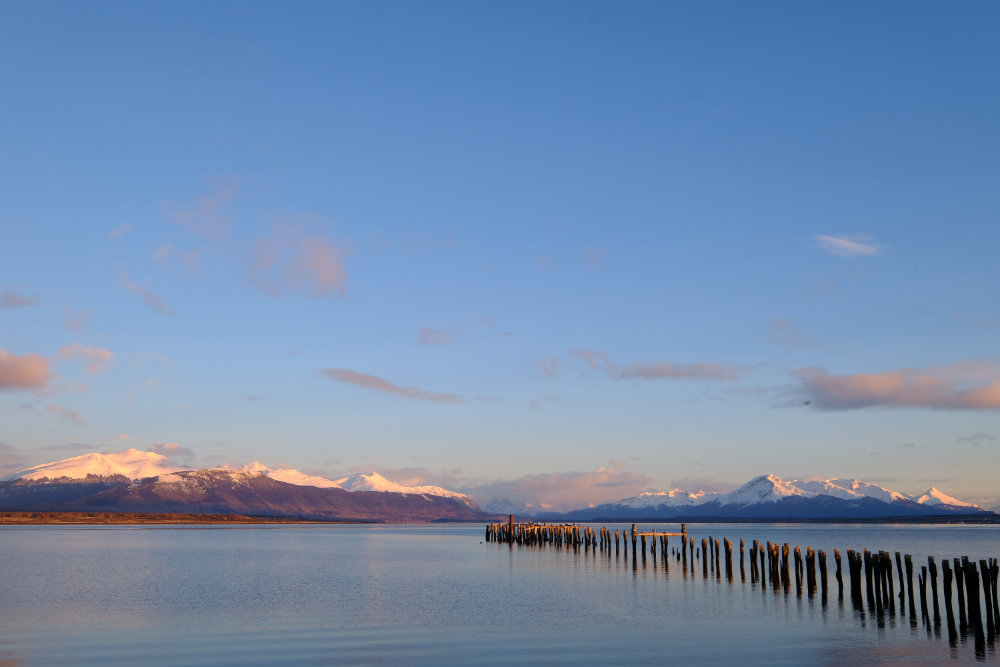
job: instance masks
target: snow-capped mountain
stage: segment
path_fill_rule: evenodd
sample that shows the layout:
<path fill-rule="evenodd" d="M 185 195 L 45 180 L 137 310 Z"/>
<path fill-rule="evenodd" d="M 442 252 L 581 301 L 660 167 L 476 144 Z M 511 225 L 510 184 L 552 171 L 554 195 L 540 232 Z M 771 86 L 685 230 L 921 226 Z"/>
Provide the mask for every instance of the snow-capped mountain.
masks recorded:
<path fill-rule="evenodd" d="M 340 479 L 333 483 L 348 491 L 372 491 L 429 495 L 452 498 L 478 510 L 478 506 L 473 499 L 466 495 L 436 486 L 407 486 L 396 483 L 375 472 L 358 474 Z"/>
<path fill-rule="evenodd" d="M 204 486 L 207 480 L 224 480 L 227 485 L 251 487 L 255 477 L 265 477 L 294 486 L 324 489 L 340 489 L 350 492 L 376 491 L 397 494 L 408 494 L 456 501 L 472 512 L 480 511 L 474 500 L 463 494 L 434 486 L 411 487 L 398 484 L 376 473 L 369 473 L 333 480 L 287 468 L 272 469 L 258 461 L 238 468 L 226 466 L 213 469 L 195 470 L 181 466 L 159 454 L 130 448 L 125 451 L 105 454 L 93 453 L 38 465 L 8 476 L 2 481 L 12 483 L 21 481 L 21 486 L 30 481 L 35 494 L 40 493 L 38 486 L 47 482 L 61 484 L 60 497 L 70 493 L 70 485 L 85 493 L 87 483 L 99 484 L 103 490 L 122 482 L 135 484 L 144 480 L 163 485 Z M 5 493 L 10 498 L 11 492 L 9 487 Z"/>
<path fill-rule="evenodd" d="M 104 454 L 98 453 L 90 453 L 62 460 L 45 463 L 29 468 L 5 477 L 3 481 L 9 481 L 18 479 L 35 480 L 68 478 L 69 479 L 84 479 L 90 476 L 103 477 L 122 476 L 130 480 L 135 480 L 183 470 L 185 469 L 160 454 L 130 448 L 120 452 Z"/>
<path fill-rule="evenodd" d="M 761 475 L 729 493 L 703 492 L 688 492 L 677 489 L 665 492 L 648 492 L 616 502 L 571 512 L 567 515 L 573 519 L 630 517 L 659 518 L 687 517 L 828 518 L 837 517 L 848 518 L 932 515 L 963 513 L 980 513 L 986 511 L 976 505 L 959 500 L 934 489 L 919 496 L 912 496 L 856 479 L 798 480 L 784 480 L 774 475 Z"/>
<path fill-rule="evenodd" d="M 967 503 L 950 496 L 940 491 L 933 487 L 927 491 L 914 499 L 919 504 L 930 506 L 947 505 L 958 507 L 966 507 L 980 509 L 978 506 L 971 503 Z"/>

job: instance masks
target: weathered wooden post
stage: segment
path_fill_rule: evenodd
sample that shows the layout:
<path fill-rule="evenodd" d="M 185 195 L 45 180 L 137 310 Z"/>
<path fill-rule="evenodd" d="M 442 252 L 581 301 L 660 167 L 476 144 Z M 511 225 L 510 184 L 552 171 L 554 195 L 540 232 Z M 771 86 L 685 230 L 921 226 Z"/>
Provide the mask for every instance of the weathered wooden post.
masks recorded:
<path fill-rule="evenodd" d="M 806 573 L 807 589 L 809 597 L 813 597 L 816 589 L 816 574 L 815 570 L 816 560 L 816 554 L 811 546 L 807 546 L 806 557 Z"/>
<path fill-rule="evenodd" d="M 943 579 L 943 589 L 946 618 L 948 626 L 949 642 L 952 646 L 956 645 L 958 636 L 956 630 L 955 622 L 951 599 L 951 594 L 953 575 L 950 562 L 947 558 L 942 561 Z"/>
<path fill-rule="evenodd" d="M 933 556 L 928 556 L 928 567 L 930 574 L 930 578 L 934 613 L 933 622 L 936 629 L 940 629 L 941 621 L 939 607 L 939 602 L 937 588 L 937 566 Z"/>
<path fill-rule="evenodd" d="M 637 545 L 636 524 L 633 522 L 631 530 L 631 538 L 632 546 L 633 560 L 635 560 L 637 553 L 636 549 Z"/>
<path fill-rule="evenodd" d="M 802 594 L 802 579 L 801 575 L 802 569 L 802 556 L 800 547 L 796 546 L 794 549 L 794 567 L 795 575 L 796 593 L 799 598 Z"/>
<path fill-rule="evenodd" d="M 835 577 L 838 583 L 838 599 L 843 601 L 843 586 L 841 556 L 839 549 L 835 549 L 834 554 L 836 570 L 835 571 Z"/>
<path fill-rule="evenodd" d="M 977 653 L 984 642 L 983 628 L 979 598 L 979 576 L 973 563 L 969 561 L 967 557 L 963 557 L 964 580 L 966 588 L 969 626 L 974 631 Z"/>
<path fill-rule="evenodd" d="M 741 537 L 740 542 L 740 562 L 741 582 L 744 583 L 746 582 L 746 576 L 744 562 L 744 541 Z"/>
<path fill-rule="evenodd" d="M 819 563 L 820 581 L 822 601 L 825 605 L 828 595 L 828 583 L 827 564 L 826 553 L 823 549 L 818 552 L 819 558 Z"/>
<path fill-rule="evenodd" d="M 993 604 L 991 592 L 991 568 L 986 559 L 979 560 L 983 586 L 984 604 L 987 620 L 987 636 L 992 639 L 996 632 L 996 627 L 993 616 Z"/>
<path fill-rule="evenodd" d="M 685 573 L 687 570 L 687 537 L 686 524 L 682 522 L 681 527 L 681 553 L 683 561 L 683 569 Z"/>
<path fill-rule="evenodd" d="M 886 579 L 883 585 L 883 592 L 888 587 L 887 599 L 885 604 L 889 609 L 891 613 L 895 614 L 895 600 L 893 584 L 892 567 L 892 560 L 888 552 L 881 552 L 883 560 L 884 570 Z"/>
<path fill-rule="evenodd" d="M 909 614 L 912 621 L 915 621 L 916 614 L 915 601 L 915 596 L 913 588 L 913 577 L 912 579 L 913 569 L 912 558 L 910 554 L 906 554 L 904 557 L 905 567 L 907 575 L 907 583 L 909 606 Z"/>
<path fill-rule="evenodd" d="M 715 542 L 714 559 L 715 557 L 715 569 L 716 579 L 720 578 L 721 574 L 719 563 L 720 559 L 719 553 L 720 549 L 720 544 L 718 539 L 716 539 Z"/>
<path fill-rule="evenodd" d="M 707 578 L 708 574 L 708 561 L 709 559 L 707 550 L 708 546 L 707 540 L 704 537 L 702 540 L 701 549 L 702 561 L 703 577 Z"/>
<path fill-rule="evenodd" d="M 921 566 L 921 570 L 918 576 L 918 581 L 920 588 L 921 618 L 924 623 L 929 625 L 930 621 L 927 604 L 926 595 L 927 571 L 927 566 Z"/>
<path fill-rule="evenodd" d="M 960 558 L 954 558 L 953 561 L 956 586 L 956 592 L 959 608 L 959 631 L 963 637 L 967 634 L 968 624 L 966 612 L 964 582 L 964 572 L 962 562 Z"/>
<path fill-rule="evenodd" d="M 900 609 L 902 614 L 905 614 L 905 609 L 904 604 L 906 599 L 905 596 L 906 587 L 904 581 L 903 567 L 901 561 L 901 555 L 899 551 L 895 552 L 896 567 L 898 575 L 899 585 L 899 594 Z"/>

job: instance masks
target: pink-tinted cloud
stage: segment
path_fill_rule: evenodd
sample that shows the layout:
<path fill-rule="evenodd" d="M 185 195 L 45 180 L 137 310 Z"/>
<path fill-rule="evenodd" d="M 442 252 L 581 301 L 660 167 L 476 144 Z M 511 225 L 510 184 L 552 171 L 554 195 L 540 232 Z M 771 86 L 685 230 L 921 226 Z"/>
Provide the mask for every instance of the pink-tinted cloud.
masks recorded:
<path fill-rule="evenodd" d="M 175 442 L 168 442 L 155 444 L 149 447 L 148 451 L 162 455 L 171 458 L 193 458 L 195 454 L 190 448 L 181 445 Z"/>
<path fill-rule="evenodd" d="M 600 371 L 608 374 L 612 374 L 616 371 L 616 367 L 607 356 L 600 352 L 595 350 L 583 349 L 571 350 L 571 354 L 585 361 L 591 369 Z"/>
<path fill-rule="evenodd" d="M 539 397 L 534 397 L 529 400 L 529 408 L 532 410 L 537 410 L 547 404 L 558 404 L 559 400 L 558 397 L 550 395 L 544 395 Z"/>
<path fill-rule="evenodd" d="M 718 480 L 713 477 L 699 477 L 685 476 L 673 480 L 669 483 L 673 488 L 679 488 L 691 492 L 703 491 L 708 492 L 727 493 L 732 491 L 739 487 L 739 484 L 721 481 Z"/>
<path fill-rule="evenodd" d="M 231 222 L 226 208 L 236 193 L 236 186 L 231 184 L 215 191 L 204 197 L 192 206 L 179 208 L 169 214 L 170 219 L 182 224 L 199 236 L 214 241 L 224 239 L 228 234 Z"/>
<path fill-rule="evenodd" d="M 84 328 L 89 317 L 89 313 L 86 311 L 77 311 L 70 309 L 64 309 L 64 314 L 65 316 L 62 322 L 63 326 L 69 331 L 78 331 Z"/>
<path fill-rule="evenodd" d="M 48 360 L 38 355 L 32 354 L 17 356 L 0 348 L 0 390 L 38 390 L 48 386 L 51 376 Z"/>
<path fill-rule="evenodd" d="M 50 415 L 57 417 L 65 421 L 70 421 L 79 426 L 83 424 L 83 419 L 79 412 L 76 411 L 56 403 L 51 403 L 45 406 L 45 412 Z"/>
<path fill-rule="evenodd" d="M 143 289 L 134 283 L 126 272 L 122 269 L 121 274 L 121 282 L 123 287 L 128 291 L 140 297 L 147 306 L 161 313 L 172 316 L 176 315 L 175 311 L 171 308 L 155 293 L 151 291 Z"/>
<path fill-rule="evenodd" d="M 0 294 L 0 307 L 7 309 L 23 308 L 37 305 L 41 299 L 40 295 L 36 293 L 28 293 L 24 292 L 22 286 L 17 284 L 5 285 L 4 289 Z"/>
<path fill-rule="evenodd" d="M 642 474 L 625 471 L 623 461 L 613 461 L 593 472 L 568 472 L 546 473 L 526 476 L 516 480 L 492 482 L 465 489 L 482 507 L 497 504 L 509 503 L 515 507 L 539 510 L 564 511 L 611 502 L 637 495 L 651 483 L 652 479 Z"/>
<path fill-rule="evenodd" d="M 538 369 L 544 377 L 548 378 L 555 377 L 558 373 L 562 365 L 559 359 L 552 355 L 547 355 L 545 359 L 529 362 L 528 365 Z"/>
<path fill-rule="evenodd" d="M 821 367 L 808 367 L 797 369 L 793 374 L 799 381 L 798 391 L 807 403 L 820 410 L 848 410 L 872 407 L 988 410 L 1000 408 L 1000 363 L 986 361 L 982 362 L 965 362 L 932 368 L 927 370 L 903 369 L 871 374 L 832 375 Z"/>
<path fill-rule="evenodd" d="M 418 345 L 447 345 L 454 341 L 462 333 L 462 329 L 433 329 L 426 327 L 422 327 L 418 332 Z"/>
<path fill-rule="evenodd" d="M 636 364 L 622 368 L 617 374 L 618 378 L 659 379 L 705 380 L 725 381 L 738 379 L 743 372 L 740 367 L 710 363 L 678 364 L 667 362 L 653 362 Z"/>
<path fill-rule="evenodd" d="M 131 230 L 131 225 L 124 223 L 112 229 L 108 235 L 109 240 L 115 241 L 121 238 L 125 235 Z"/>
<path fill-rule="evenodd" d="M 818 235 L 813 238 L 819 246 L 831 254 L 843 257 L 870 256 L 878 256 L 881 251 L 880 247 L 866 241 L 866 237 L 858 236 L 832 235 Z"/>
<path fill-rule="evenodd" d="M 436 393 L 414 387 L 400 387 L 383 378 L 351 370 L 339 369 L 321 369 L 322 374 L 336 381 L 358 386 L 409 399 L 458 404 L 464 403 L 463 399 L 457 395 Z"/>
<path fill-rule="evenodd" d="M 173 244 L 168 242 L 158 248 L 153 255 L 153 259 L 159 262 L 167 262 L 175 258 L 188 269 L 193 270 L 197 270 L 199 266 L 200 251 L 196 250 L 183 251 L 174 247 Z"/>
<path fill-rule="evenodd" d="M 107 370 L 107 366 L 112 362 L 114 356 L 112 352 L 104 348 L 97 348 L 80 344 L 75 342 L 61 347 L 59 355 L 60 359 L 72 359 L 81 358 L 85 360 L 86 368 L 87 372 L 91 374 L 98 374 Z"/>
<path fill-rule="evenodd" d="M 785 318 L 780 318 L 769 322 L 766 328 L 768 339 L 772 342 L 785 345 L 798 345 L 804 342 L 795 325 L 789 320 Z"/>
<path fill-rule="evenodd" d="M 595 350 L 573 350 L 572 354 L 586 362 L 589 367 L 615 379 L 639 379 L 648 380 L 665 379 L 725 381 L 738 379 L 746 370 L 740 366 L 711 363 L 680 364 L 662 361 L 638 363 L 623 367 L 618 366 L 602 353 Z"/>
<path fill-rule="evenodd" d="M 344 259 L 349 253 L 348 249 L 335 246 L 327 240 L 318 236 L 308 234 L 295 227 L 278 224 L 271 236 L 258 240 L 253 249 L 248 279 L 264 292 L 274 295 L 289 293 L 307 293 L 314 298 L 324 298 L 334 294 L 344 296 L 346 292 L 347 276 Z"/>

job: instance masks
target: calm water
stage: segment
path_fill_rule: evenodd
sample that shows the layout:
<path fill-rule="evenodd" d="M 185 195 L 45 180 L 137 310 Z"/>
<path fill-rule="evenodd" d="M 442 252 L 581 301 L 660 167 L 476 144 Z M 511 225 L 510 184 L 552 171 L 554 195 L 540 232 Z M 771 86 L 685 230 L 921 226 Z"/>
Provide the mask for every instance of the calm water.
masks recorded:
<path fill-rule="evenodd" d="M 482 525 L 435 526 L 81 527 L 2 527 L 0 536 L 0 665 L 105 664 L 183 665 L 314 664 L 580 664 L 663 663 L 668 661 L 841 664 L 847 662 L 953 664 L 978 660 L 971 637 L 950 647 L 945 626 L 936 632 L 899 616 L 878 620 L 838 601 L 833 573 L 832 549 L 882 549 L 913 554 L 918 568 L 930 554 L 939 559 L 965 555 L 975 559 L 1000 556 L 1000 526 L 930 526 L 689 524 L 689 533 L 699 544 L 702 537 L 788 542 L 830 551 L 830 601 L 766 590 L 740 582 L 738 566 L 734 582 L 685 573 L 675 560 L 642 562 L 548 547 L 541 549 L 483 543 Z M 994 664 L 1000 662 L 991 643 L 978 659 Z"/>

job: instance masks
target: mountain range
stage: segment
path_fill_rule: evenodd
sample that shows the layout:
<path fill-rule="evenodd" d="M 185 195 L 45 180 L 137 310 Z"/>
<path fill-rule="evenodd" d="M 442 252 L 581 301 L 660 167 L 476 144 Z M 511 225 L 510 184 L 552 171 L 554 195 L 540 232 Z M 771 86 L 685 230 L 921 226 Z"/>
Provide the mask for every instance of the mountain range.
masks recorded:
<path fill-rule="evenodd" d="M 483 511 L 471 496 L 435 486 L 404 486 L 372 472 L 332 480 L 287 468 L 273 469 L 257 462 L 238 468 L 190 469 L 152 452 L 130 449 L 115 453 L 92 453 L 27 468 L 0 480 L 0 510 L 40 511 L 161 512 L 234 514 L 295 517 L 324 520 L 408 522 L 444 520 L 481 521 L 501 513 L 555 520 L 580 521 L 597 520 L 844 519 L 973 515 L 996 516 L 990 512 L 933 488 L 915 497 L 856 479 L 784 480 L 774 475 L 758 476 L 730 493 L 674 490 L 643 493 L 634 497 L 562 513 L 533 513 L 503 501 L 490 502 Z"/>

